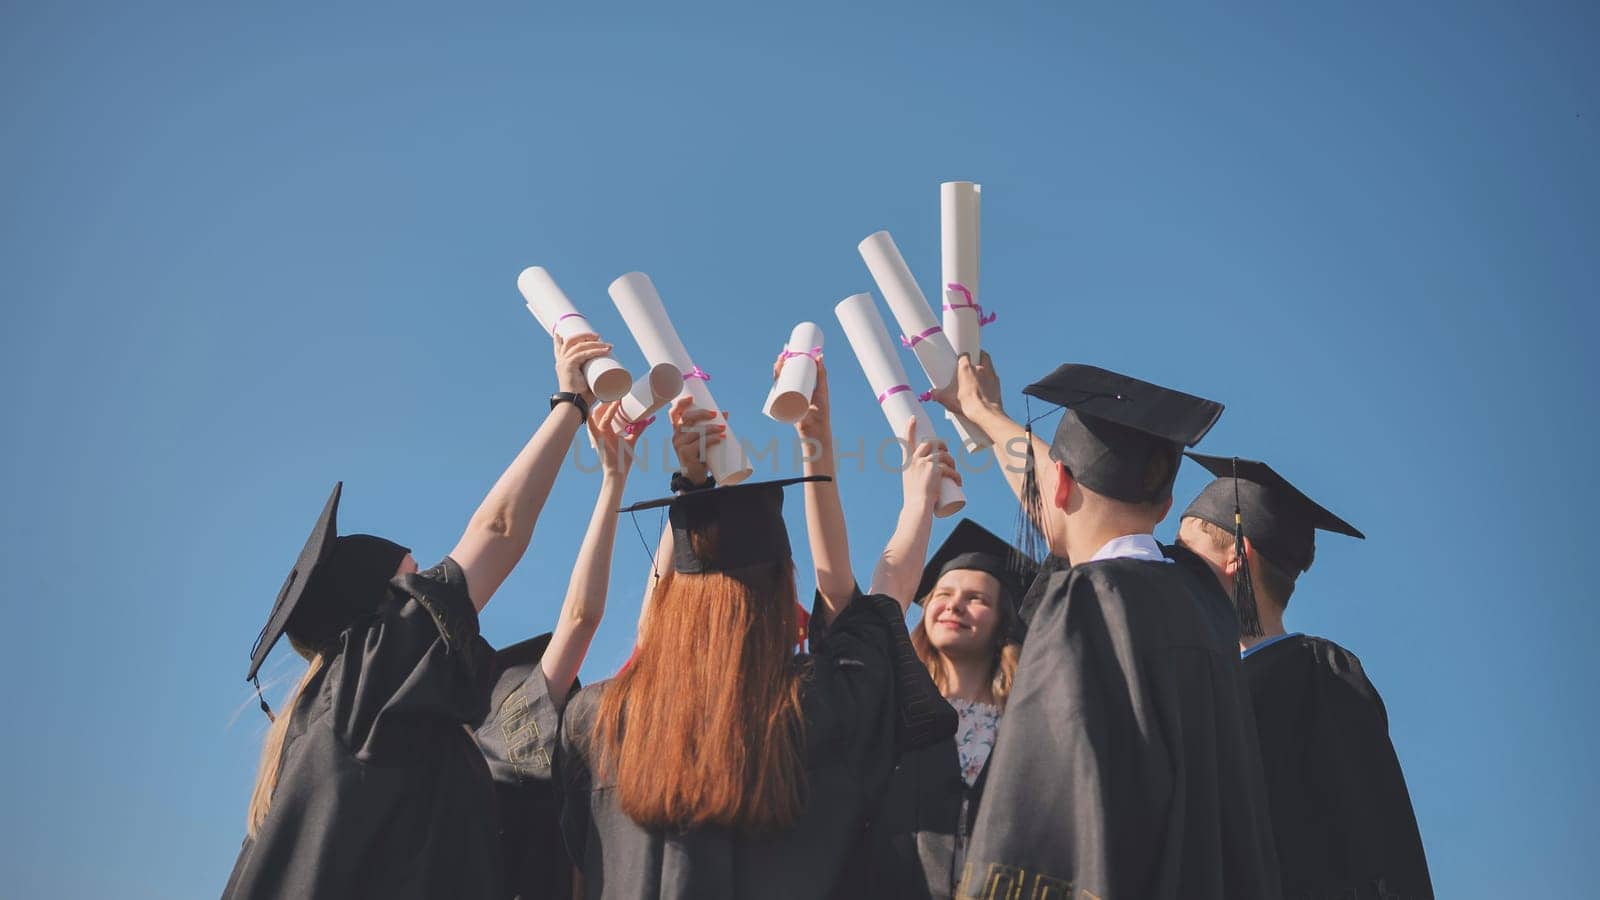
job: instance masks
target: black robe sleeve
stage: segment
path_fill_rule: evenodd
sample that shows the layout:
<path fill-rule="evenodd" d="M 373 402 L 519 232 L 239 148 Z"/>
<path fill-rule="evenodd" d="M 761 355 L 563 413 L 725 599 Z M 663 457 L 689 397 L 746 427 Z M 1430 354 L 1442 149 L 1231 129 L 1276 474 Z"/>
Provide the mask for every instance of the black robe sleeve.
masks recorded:
<path fill-rule="evenodd" d="M 499 802 L 500 829 L 509 895 L 519 900 L 566 899 L 571 897 L 571 867 L 563 844 L 552 776 L 552 761 L 559 735 L 559 710 L 552 700 L 541 659 L 552 637 L 546 633 L 497 652 L 494 659 L 495 672 L 489 714 L 474 734 L 488 764 Z M 578 689 L 575 681 L 567 696 Z"/>
<path fill-rule="evenodd" d="M 486 711 L 492 650 L 478 636 L 478 616 L 468 596 L 465 575 L 454 560 L 447 558 L 432 569 L 399 577 L 395 583 L 402 593 L 392 593 L 372 620 L 347 632 L 345 649 L 333 661 L 339 675 L 332 701 L 333 720 L 338 736 L 360 761 L 381 764 L 405 760 L 419 749 L 412 737 L 416 729 L 442 723 L 477 725 Z"/>
<path fill-rule="evenodd" d="M 1286 897 L 1293 899 L 1337 896 L 1376 900 L 1412 900 L 1434 897 L 1426 860 L 1404 776 L 1389 736 L 1386 709 L 1356 656 L 1344 648 L 1324 639 L 1296 636 L 1260 650 L 1245 661 L 1254 694 Z"/>
<path fill-rule="evenodd" d="M 899 604 L 883 596 L 867 597 L 855 586 L 848 608 L 858 603 L 868 606 L 889 624 L 890 664 L 894 673 L 896 712 L 895 746 L 898 752 L 912 752 L 944 741 L 953 736 L 959 725 L 958 716 L 940 694 L 926 667 L 916 654 Z M 807 644 L 813 653 L 826 646 L 830 629 L 821 613 L 823 599 L 819 590 L 815 595 Z M 882 603 L 886 599 L 895 604 L 892 608 Z"/>

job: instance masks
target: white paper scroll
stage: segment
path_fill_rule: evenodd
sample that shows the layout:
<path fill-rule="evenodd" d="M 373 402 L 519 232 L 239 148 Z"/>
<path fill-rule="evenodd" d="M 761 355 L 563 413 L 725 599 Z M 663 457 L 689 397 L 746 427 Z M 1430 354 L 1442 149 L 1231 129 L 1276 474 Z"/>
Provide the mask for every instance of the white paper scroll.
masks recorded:
<path fill-rule="evenodd" d="M 692 396 L 695 407 L 720 412 L 707 386 L 705 373 L 695 365 L 670 320 L 650 279 L 642 273 L 633 272 L 616 279 L 609 287 L 609 293 L 629 330 L 652 365 L 668 364 L 676 368 L 684 379 L 681 391 Z M 750 476 L 754 471 L 730 426 L 723 434 L 723 442 L 709 448 L 708 466 L 720 485 L 737 484 Z"/>
<path fill-rule="evenodd" d="M 873 305 L 871 294 L 855 294 L 836 305 L 835 311 L 847 338 L 856 355 L 892 431 L 905 448 L 908 420 L 916 417 L 918 442 L 935 439 L 933 423 L 907 381 L 907 377 L 885 325 Z M 946 517 L 960 511 L 966 503 L 962 488 L 950 479 L 941 481 L 939 499 L 935 514 L 939 517 Z"/>
<path fill-rule="evenodd" d="M 978 299 L 980 214 L 981 185 L 970 182 L 949 182 L 941 184 L 941 281 L 944 300 L 942 319 L 943 329 L 956 355 L 968 354 L 975 363 L 979 359 L 981 349 L 980 328 L 984 321 Z M 992 442 L 980 432 L 976 434 L 947 409 L 946 414 L 961 433 L 968 453 L 989 448 Z"/>
<path fill-rule="evenodd" d="M 823 339 L 821 329 L 813 322 L 801 322 L 793 329 L 785 348 L 782 364 L 763 408 L 764 414 L 778 422 L 793 423 L 804 417 L 809 408 L 817 380 L 818 370 L 817 362 L 822 350 Z"/>
<path fill-rule="evenodd" d="M 933 387 L 939 390 L 949 385 L 954 378 L 956 369 L 956 355 L 941 325 L 936 318 L 888 231 L 878 231 L 862 241 L 858 249 L 903 333 L 901 339 L 916 355 Z M 951 419 L 965 448 L 988 446 L 972 436 L 982 433 L 958 416 Z"/>
<path fill-rule="evenodd" d="M 524 269 L 518 277 L 517 283 L 529 309 L 548 334 L 560 334 L 563 338 L 582 333 L 597 333 L 591 324 L 577 310 L 546 269 L 535 266 Z M 584 364 L 583 375 L 599 401 L 614 401 L 626 395 L 632 386 L 633 376 L 612 356 L 603 356 Z"/>
<path fill-rule="evenodd" d="M 684 380 L 677 368 L 669 364 L 652 366 L 649 372 L 635 380 L 631 389 L 621 400 L 620 415 L 613 420 L 612 429 L 614 433 L 622 433 L 630 428 L 641 429 L 651 424 L 651 419 L 681 393 Z M 588 437 L 592 448 L 598 446 L 592 434 Z"/>

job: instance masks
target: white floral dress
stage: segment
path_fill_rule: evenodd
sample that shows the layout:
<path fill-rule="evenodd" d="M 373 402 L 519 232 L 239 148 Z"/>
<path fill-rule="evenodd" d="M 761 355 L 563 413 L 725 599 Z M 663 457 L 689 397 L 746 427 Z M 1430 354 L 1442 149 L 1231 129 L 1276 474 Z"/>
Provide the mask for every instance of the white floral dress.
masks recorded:
<path fill-rule="evenodd" d="M 963 778 L 969 788 L 975 784 L 992 752 L 1002 711 L 997 705 L 957 698 L 946 698 L 958 715 L 958 727 L 954 737 Z M 967 805 L 969 800 L 963 797 L 960 822 L 964 823 L 956 835 L 954 858 L 954 874 L 963 870 L 968 841 L 965 825 L 968 815 Z"/>

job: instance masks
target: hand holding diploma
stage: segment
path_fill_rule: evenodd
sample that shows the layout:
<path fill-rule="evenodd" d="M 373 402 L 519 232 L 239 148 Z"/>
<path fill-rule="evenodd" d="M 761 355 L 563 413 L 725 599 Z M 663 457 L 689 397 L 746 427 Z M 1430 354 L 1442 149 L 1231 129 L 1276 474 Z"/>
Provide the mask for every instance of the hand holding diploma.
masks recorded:
<path fill-rule="evenodd" d="M 726 413 L 694 407 L 694 397 L 685 394 L 672 404 L 668 418 L 673 428 L 672 444 L 682 473 L 692 484 L 703 485 L 711 473 L 708 461 L 714 448 L 724 443 L 728 432 L 726 423 L 717 421 L 726 418 Z"/>
<path fill-rule="evenodd" d="M 986 447 L 992 439 L 985 422 L 994 414 L 1004 415 L 1000 381 L 987 351 L 980 353 L 979 361 L 974 363 L 971 356 L 964 354 L 958 358 L 955 378 L 946 388 L 931 391 L 931 399 L 939 403 L 951 414 L 961 416 L 983 435 Z"/>
<path fill-rule="evenodd" d="M 546 269 L 536 266 L 527 268 L 519 274 L 517 283 L 528 308 L 545 331 L 558 339 L 597 333 L 586 318 L 579 313 Z M 619 362 L 608 354 L 589 359 L 583 371 L 587 386 L 584 393 L 587 398 L 608 402 L 619 399 L 629 391 L 633 377 Z"/>
<path fill-rule="evenodd" d="M 720 412 L 707 385 L 711 376 L 694 363 L 667 314 L 653 283 L 644 273 L 634 272 L 620 277 L 611 284 L 609 291 L 615 305 L 651 365 L 673 365 L 683 377 L 683 394 L 692 398 L 695 406 L 715 414 Z M 741 446 L 723 421 L 723 440 L 708 445 L 710 471 L 721 485 L 738 484 L 754 472 Z"/>
<path fill-rule="evenodd" d="M 765 415 L 779 422 L 794 423 L 807 413 L 817 381 L 822 352 L 822 334 L 820 328 L 811 322 L 802 322 L 795 327 L 780 358 L 773 385 L 763 409 Z"/>
<path fill-rule="evenodd" d="M 946 483 L 953 483 L 958 489 L 963 483 L 962 477 L 956 467 L 954 459 L 943 441 L 926 439 L 918 443 L 918 418 L 913 416 L 906 422 L 907 450 L 902 476 L 904 497 L 909 501 L 915 499 L 926 503 L 922 510 L 936 510 L 939 505 L 939 497 Z"/>
<path fill-rule="evenodd" d="M 933 422 L 906 381 L 906 374 L 895 351 L 887 330 L 873 305 L 871 294 L 857 294 L 836 305 L 836 314 L 865 374 L 889 425 L 909 456 L 915 449 L 905 431 L 905 423 L 914 417 L 918 423 L 915 432 L 924 441 L 932 440 Z M 965 495 L 956 481 L 942 479 L 939 486 L 939 501 L 934 514 L 940 517 L 950 516 L 965 506 Z"/>
<path fill-rule="evenodd" d="M 942 326 L 934 317 L 930 307 L 888 231 L 879 231 L 864 239 L 857 248 L 902 331 L 901 343 L 916 355 L 934 390 L 940 389 L 951 383 L 955 375 L 956 355 Z M 965 446 L 974 446 L 968 423 L 958 418 L 952 420 Z"/>

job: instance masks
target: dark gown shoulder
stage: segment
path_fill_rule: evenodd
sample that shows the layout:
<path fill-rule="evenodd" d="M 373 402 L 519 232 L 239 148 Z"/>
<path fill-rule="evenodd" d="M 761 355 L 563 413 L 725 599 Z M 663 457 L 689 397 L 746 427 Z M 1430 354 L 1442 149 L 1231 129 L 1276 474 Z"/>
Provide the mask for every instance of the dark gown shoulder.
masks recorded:
<path fill-rule="evenodd" d="M 961 897 L 1092 896 L 1215 900 L 1276 897 L 1278 886 L 1249 694 L 1226 624 L 1233 611 L 1211 577 L 1180 563 L 1111 558 L 1051 572 L 1033 588 L 1040 595 L 1000 727 L 961 885 Z"/>
<path fill-rule="evenodd" d="M 1356 655 L 1332 640 L 1297 634 L 1266 646 L 1244 658 L 1244 670 L 1250 684 L 1286 898 L 1431 898 L 1433 894 L 1425 854 L 1401 767 L 1389 736 L 1387 709 Z"/>
<path fill-rule="evenodd" d="M 246 839 L 223 895 L 228 898 L 436 897 L 499 898 L 503 892 L 495 820 L 496 801 L 486 765 L 466 729 L 482 720 L 488 704 L 491 650 L 478 634 L 478 620 L 460 567 L 449 557 L 433 569 L 396 578 L 389 596 L 371 616 L 347 629 L 321 672 L 308 684 L 294 710 L 269 813 L 256 836 Z"/>
<path fill-rule="evenodd" d="M 559 738 L 560 708 L 554 703 L 541 661 L 553 635 L 547 633 L 497 651 L 494 657 L 489 713 L 474 735 L 487 762 L 499 801 L 501 843 L 508 894 L 518 900 L 571 897 L 571 866 L 564 848 L 559 821 L 559 807 L 552 781 L 555 746 Z M 567 696 L 578 688 L 575 680 Z"/>

